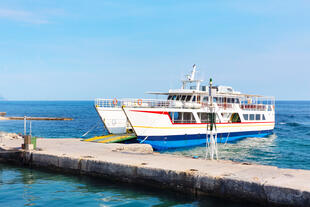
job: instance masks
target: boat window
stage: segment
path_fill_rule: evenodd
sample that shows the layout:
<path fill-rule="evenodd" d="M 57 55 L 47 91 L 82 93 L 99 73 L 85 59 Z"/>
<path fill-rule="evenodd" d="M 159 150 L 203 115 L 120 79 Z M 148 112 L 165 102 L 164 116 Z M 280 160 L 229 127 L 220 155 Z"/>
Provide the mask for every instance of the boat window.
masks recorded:
<path fill-rule="evenodd" d="M 175 123 L 196 123 L 195 117 L 194 116 L 192 112 L 169 112 L 169 116 L 170 116 L 172 122 Z"/>
<path fill-rule="evenodd" d="M 213 100 L 214 103 L 216 103 L 218 99 L 217 97 L 214 97 Z"/>
<path fill-rule="evenodd" d="M 181 99 L 183 102 L 186 98 L 185 94 L 184 97 L 183 95 Z"/>
<path fill-rule="evenodd" d="M 244 120 L 248 120 L 249 119 L 249 115 L 247 114 L 243 114 L 243 116 Z"/>
<path fill-rule="evenodd" d="M 176 99 L 177 100 L 181 100 L 181 96 L 179 94 Z"/>
<path fill-rule="evenodd" d="M 250 120 L 254 120 L 254 114 L 250 114 Z"/>
<path fill-rule="evenodd" d="M 262 114 L 262 120 L 266 120 L 265 116 L 266 115 Z"/>
<path fill-rule="evenodd" d="M 204 96 L 206 97 L 203 97 L 203 102 L 208 102 L 208 96 Z"/>
<path fill-rule="evenodd" d="M 241 121 L 240 117 L 238 113 L 233 113 L 231 116 L 230 121 L 233 123 L 240 123 Z"/>
<path fill-rule="evenodd" d="M 239 99 L 237 98 L 235 98 L 235 103 L 240 103 Z"/>
<path fill-rule="evenodd" d="M 176 100 L 176 97 L 178 96 L 174 95 L 171 100 Z"/>
<path fill-rule="evenodd" d="M 187 96 L 186 101 L 190 101 L 191 100 L 191 96 Z M 195 96 L 194 97 L 195 99 Z"/>
<path fill-rule="evenodd" d="M 197 102 L 200 102 L 200 95 L 198 95 L 197 98 Z"/>
<path fill-rule="evenodd" d="M 196 123 L 196 121 L 194 117 L 192 112 L 183 112 L 183 123 Z"/>
<path fill-rule="evenodd" d="M 203 112 L 199 112 L 197 113 L 199 118 L 200 118 L 201 123 L 209 123 L 211 122 L 212 114 L 210 113 Z M 217 119 L 214 121 L 219 122 L 219 119 L 217 113 L 215 118 Z"/>
<path fill-rule="evenodd" d="M 172 99 L 172 96 L 170 94 L 167 99 L 170 100 Z"/>
<path fill-rule="evenodd" d="M 176 122 L 174 121 L 179 119 L 179 113 L 177 112 L 169 112 L 169 115 L 173 123 Z"/>
<path fill-rule="evenodd" d="M 261 117 L 260 114 L 256 114 L 256 118 L 255 116 L 256 120 L 260 120 Z"/>
<path fill-rule="evenodd" d="M 232 103 L 232 99 L 231 98 L 227 98 L 227 103 Z"/>

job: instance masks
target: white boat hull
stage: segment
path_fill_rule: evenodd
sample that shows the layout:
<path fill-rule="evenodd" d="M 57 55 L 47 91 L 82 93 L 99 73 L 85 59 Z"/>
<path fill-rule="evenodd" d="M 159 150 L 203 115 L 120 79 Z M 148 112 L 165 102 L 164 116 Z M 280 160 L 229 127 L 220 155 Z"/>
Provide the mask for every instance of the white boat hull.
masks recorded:
<path fill-rule="evenodd" d="M 206 137 L 209 132 L 207 129 L 207 123 L 188 123 L 184 124 L 180 123 L 173 123 L 166 109 L 162 108 L 150 109 L 152 108 L 131 108 L 125 107 L 123 109 L 140 141 L 151 144 L 156 149 L 161 149 L 183 147 L 194 146 L 204 144 L 206 143 Z M 263 121 L 256 121 L 236 123 L 216 123 L 218 142 L 234 141 L 234 140 L 246 137 L 259 137 L 271 134 L 274 128 L 274 112 L 264 112 L 264 114 L 267 118 Z M 254 113 L 263 113 L 261 112 L 251 112 Z"/>
<path fill-rule="evenodd" d="M 96 109 L 98 113 L 108 132 L 112 134 L 122 134 L 126 133 L 127 129 L 127 119 L 123 111 L 120 107 L 111 108 L 101 107 L 96 107 Z"/>

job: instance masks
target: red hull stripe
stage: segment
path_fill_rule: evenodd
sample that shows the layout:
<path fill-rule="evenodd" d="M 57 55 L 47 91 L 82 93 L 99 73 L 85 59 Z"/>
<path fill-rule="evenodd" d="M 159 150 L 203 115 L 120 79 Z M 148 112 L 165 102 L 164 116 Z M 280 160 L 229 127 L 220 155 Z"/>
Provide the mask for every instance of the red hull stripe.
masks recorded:
<path fill-rule="evenodd" d="M 211 123 L 173 123 L 168 113 L 169 112 L 163 111 L 151 111 L 135 110 L 129 110 L 135 112 L 150 113 L 157 114 L 166 115 L 168 116 L 170 120 L 173 125 L 189 125 L 187 124 L 194 125 L 209 124 Z M 276 123 L 274 122 L 248 122 L 232 123 L 226 122 L 228 123 L 215 123 L 218 124 L 255 124 L 272 123 Z"/>
<path fill-rule="evenodd" d="M 138 112 L 149 113 L 160 114 L 164 115 L 168 115 L 168 112 L 160 111 L 149 111 L 135 110 L 129 110 L 131 111 Z"/>

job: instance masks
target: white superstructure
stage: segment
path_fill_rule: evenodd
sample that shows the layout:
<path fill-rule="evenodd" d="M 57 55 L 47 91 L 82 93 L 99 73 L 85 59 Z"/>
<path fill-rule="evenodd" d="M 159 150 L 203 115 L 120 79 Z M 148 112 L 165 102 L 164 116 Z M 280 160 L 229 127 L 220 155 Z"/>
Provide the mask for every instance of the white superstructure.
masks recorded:
<path fill-rule="evenodd" d="M 183 80 L 181 89 L 171 90 L 167 93 L 154 93 L 168 96 L 167 100 L 128 99 L 118 100 L 96 99 L 96 108 L 98 112 L 110 133 L 124 133 L 128 130 L 133 130 L 140 141 L 151 144 L 156 149 L 160 149 L 200 145 L 206 142 L 207 127 L 210 123 L 210 109 L 211 103 L 216 115 L 216 127 L 219 141 L 224 142 L 252 136 L 265 136 L 273 132 L 275 119 L 274 98 L 243 94 L 228 86 L 210 86 L 202 85 L 202 80 L 196 80 L 196 66 L 194 65 L 192 73 Z"/>

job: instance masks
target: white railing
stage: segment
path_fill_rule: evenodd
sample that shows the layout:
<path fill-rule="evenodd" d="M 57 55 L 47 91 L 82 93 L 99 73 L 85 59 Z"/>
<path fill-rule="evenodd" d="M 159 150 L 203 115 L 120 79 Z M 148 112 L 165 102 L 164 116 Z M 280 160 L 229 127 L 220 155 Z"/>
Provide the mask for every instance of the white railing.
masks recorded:
<path fill-rule="evenodd" d="M 122 99 L 95 99 L 95 105 L 96 107 L 111 108 L 115 108 L 120 107 L 124 104 Z"/>
<path fill-rule="evenodd" d="M 275 98 L 273 97 L 243 97 L 240 101 L 240 107 L 242 110 L 251 111 L 273 111 L 275 108 Z"/>
<path fill-rule="evenodd" d="M 140 107 L 163 108 L 172 107 L 174 106 L 182 108 L 183 107 L 183 103 L 178 101 L 162 100 L 152 99 L 96 99 L 95 102 L 95 106 L 98 107 L 110 108 L 112 107 L 116 108 L 124 106 L 131 107 Z"/>
<path fill-rule="evenodd" d="M 147 99 L 95 99 L 95 107 L 112 108 L 130 107 L 137 108 L 189 108 L 194 109 L 205 108 L 210 106 L 210 104 L 205 102 L 191 102 L 171 100 Z M 241 110 L 254 111 L 267 111 L 274 110 L 274 106 L 272 101 L 268 102 L 260 102 L 256 101 L 255 103 L 248 101 L 247 102 L 243 100 L 238 103 L 234 103 L 214 102 L 214 106 L 220 109 L 229 110 L 237 110 L 239 107 Z"/>
<path fill-rule="evenodd" d="M 131 107 L 138 108 L 136 107 L 143 108 L 199 108 L 204 107 L 208 104 L 203 103 L 193 102 L 189 102 L 170 100 L 149 99 L 96 99 L 95 102 L 95 106 L 97 107 L 112 108 L 116 108 L 124 106 L 127 107 Z"/>

